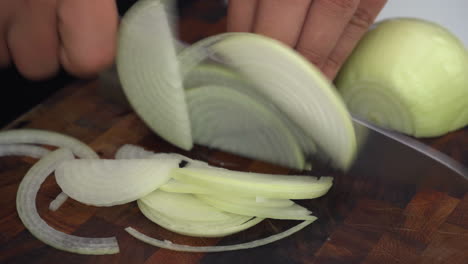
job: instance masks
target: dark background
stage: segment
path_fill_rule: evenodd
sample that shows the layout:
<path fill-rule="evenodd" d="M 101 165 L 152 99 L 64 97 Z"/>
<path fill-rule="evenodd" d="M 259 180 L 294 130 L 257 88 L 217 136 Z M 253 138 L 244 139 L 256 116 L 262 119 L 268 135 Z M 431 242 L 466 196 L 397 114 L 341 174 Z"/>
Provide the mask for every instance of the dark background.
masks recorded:
<path fill-rule="evenodd" d="M 0 88 L 1 92 L 0 99 L 0 127 L 4 126 L 26 112 L 49 96 L 54 92 L 75 80 L 74 78 L 62 70 L 58 75 L 51 79 L 37 82 L 27 80 L 20 75 L 13 65 L 6 69 L 0 69 Z M 117 2 L 120 16 L 124 14 L 128 8 L 136 2 L 136 0 L 118 0 Z M 201 0 L 178 0 L 178 9 L 180 13 L 185 11 L 195 2 Z"/>

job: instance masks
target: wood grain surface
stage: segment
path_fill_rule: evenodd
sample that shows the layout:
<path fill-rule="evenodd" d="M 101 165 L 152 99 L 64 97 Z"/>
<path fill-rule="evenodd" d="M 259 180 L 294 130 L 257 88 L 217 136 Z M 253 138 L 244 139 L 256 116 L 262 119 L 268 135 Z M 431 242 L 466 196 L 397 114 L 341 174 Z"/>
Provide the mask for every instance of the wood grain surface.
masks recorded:
<path fill-rule="evenodd" d="M 352 185 L 363 191 L 373 188 L 372 182 L 365 184 L 359 182 L 350 175 L 334 175 L 338 182 L 326 196 L 307 202 L 299 202 L 312 210 L 319 220 L 293 236 L 266 246 L 248 250 L 208 254 L 175 252 L 147 245 L 133 238 L 124 231 L 124 227 L 131 226 L 151 236 L 189 245 L 224 245 L 258 239 L 285 229 L 298 222 L 292 221 L 267 220 L 244 232 L 223 238 L 196 238 L 179 235 L 163 229 L 146 219 L 139 211 L 135 203 L 105 208 L 86 206 L 70 199 L 56 212 L 48 211 L 48 205 L 60 191 L 53 177 L 49 177 L 40 189 L 37 200 L 38 211 L 50 226 L 70 234 L 99 237 L 116 235 L 121 250 L 119 254 L 103 256 L 85 256 L 59 251 L 44 244 L 36 239 L 25 229 L 16 212 L 16 192 L 23 176 L 36 160 L 18 157 L 0 158 L 0 263 L 161 263 L 165 264 L 270 263 L 418 263 L 468 263 L 468 191 L 454 195 L 428 188 L 418 189 L 407 188 L 404 199 L 382 199 L 358 198 L 350 202 L 350 197 L 340 195 L 341 191 Z M 167 143 L 151 132 L 132 111 L 100 95 L 99 88 L 100 84 L 98 80 L 78 83 L 66 87 L 9 125 L 5 129 L 28 127 L 56 131 L 73 136 L 89 144 L 103 158 L 112 158 L 117 148 L 126 143 L 137 144 L 158 152 L 177 152 L 231 169 L 250 171 L 278 173 L 293 173 L 286 169 L 198 146 L 190 152 L 183 152 Z M 182 39 L 187 42 L 193 42 L 203 37 L 225 31 L 224 11 L 217 1 L 198 1 L 184 14 L 180 24 Z M 468 127 L 438 138 L 427 139 L 423 141 L 468 166 Z M 391 188 L 379 191 L 389 196 L 396 192 Z"/>

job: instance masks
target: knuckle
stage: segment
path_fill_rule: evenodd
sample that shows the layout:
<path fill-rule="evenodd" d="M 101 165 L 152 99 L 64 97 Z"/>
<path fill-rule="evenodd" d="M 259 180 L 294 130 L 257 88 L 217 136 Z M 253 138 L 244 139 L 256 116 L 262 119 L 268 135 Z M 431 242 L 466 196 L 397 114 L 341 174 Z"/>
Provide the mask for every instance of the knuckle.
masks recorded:
<path fill-rule="evenodd" d="M 328 6 L 329 8 L 343 10 L 352 10 L 356 8 L 359 4 L 359 0 L 320 0 L 320 1 L 324 6 Z"/>
<path fill-rule="evenodd" d="M 70 60 L 69 65 L 65 65 L 66 69 L 71 73 L 77 76 L 81 77 L 85 77 L 92 76 L 97 74 L 111 65 L 113 61 L 113 57 L 105 53 L 98 53 L 91 56 L 84 56 L 80 57 Z"/>
<path fill-rule="evenodd" d="M 369 28 L 372 24 L 374 21 L 374 17 L 373 15 L 369 13 L 369 11 L 364 8 L 359 8 L 351 19 L 349 23 L 349 24 L 365 30 Z"/>

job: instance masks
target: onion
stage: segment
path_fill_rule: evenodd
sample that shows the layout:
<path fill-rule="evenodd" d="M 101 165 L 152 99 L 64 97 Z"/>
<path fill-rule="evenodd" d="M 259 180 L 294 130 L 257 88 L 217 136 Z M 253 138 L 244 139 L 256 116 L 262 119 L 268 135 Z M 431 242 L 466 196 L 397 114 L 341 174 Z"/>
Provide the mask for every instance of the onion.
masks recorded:
<path fill-rule="evenodd" d="M 3 144 L 1 145 L 0 146 L 0 157 L 3 156 L 27 156 L 33 158 L 40 158 L 46 155 L 51 152 L 47 149 L 42 147 L 32 145 L 20 144 Z"/>
<path fill-rule="evenodd" d="M 267 108 L 247 96 L 232 89 L 216 86 L 205 86 L 188 90 L 186 95 L 189 109 L 194 141 L 202 145 L 220 149 L 243 156 L 255 159 L 259 159 L 269 162 L 301 170 L 304 166 L 304 156 L 299 145 L 284 123 Z"/>
<path fill-rule="evenodd" d="M 222 199 L 213 196 L 203 195 L 196 195 L 199 199 L 208 204 L 221 210 L 232 213 L 237 214 L 249 216 L 254 216 L 264 218 L 279 219 L 302 220 L 314 220 L 317 218 L 311 214 L 311 212 L 307 209 L 297 204 L 285 207 L 268 207 L 260 205 L 251 205 L 247 206 Z"/>
<path fill-rule="evenodd" d="M 188 163 L 185 167 L 191 167 L 196 168 L 194 167 L 205 168 L 215 168 L 202 161 L 192 159 L 180 154 L 176 153 L 157 153 L 150 151 L 146 150 L 142 147 L 130 144 L 126 144 L 121 146 L 116 153 L 115 158 L 118 159 L 147 159 L 151 158 L 158 159 L 166 158 L 171 159 L 177 159 L 181 161 L 184 161 Z"/>
<path fill-rule="evenodd" d="M 161 213 L 158 211 L 151 208 L 139 200 L 138 205 L 142 213 L 150 220 L 168 230 L 184 235 L 200 237 L 220 237 L 225 236 L 239 232 L 249 228 L 257 224 L 263 220 L 263 218 L 255 218 L 244 216 L 240 216 L 232 215 L 232 218 L 227 220 L 206 222 L 200 221 L 196 221 L 182 220 L 171 217 Z"/>
<path fill-rule="evenodd" d="M 148 195 L 139 199 L 139 201 L 143 203 L 152 209 L 172 218 L 181 220 L 196 221 L 203 221 L 207 222 L 228 220 L 232 218 L 232 214 L 224 212 L 201 201 L 193 195 L 189 194 L 171 193 L 159 190 L 156 190 Z"/>
<path fill-rule="evenodd" d="M 49 145 L 69 149 L 77 156 L 81 158 L 94 159 L 98 159 L 99 157 L 91 148 L 82 142 L 72 137 L 55 132 L 35 129 L 14 129 L 0 132 L 0 144 L 17 144 L 21 143 L 32 144 L 38 144 Z M 68 198 L 65 194 L 61 193 L 58 197 L 51 202 L 49 208 L 54 211 L 58 209 Z M 28 149 L 32 150 L 33 146 Z M 43 153 L 45 151 L 39 151 Z"/>
<path fill-rule="evenodd" d="M 0 132 L 0 144 L 34 144 L 49 145 L 64 148 L 70 149 L 75 155 L 81 158 L 89 158 L 87 159 L 99 158 L 97 154 L 89 147 L 85 144 L 78 140 L 69 136 L 55 132 L 43 130 L 31 129 L 14 129 Z"/>
<path fill-rule="evenodd" d="M 184 85 L 186 89 L 196 88 L 201 86 L 214 85 L 233 89 L 247 95 L 268 109 L 274 115 L 281 120 L 293 135 L 301 147 L 304 153 L 304 155 L 309 157 L 317 153 L 317 148 L 311 137 L 307 136 L 302 129 L 297 126 L 282 112 L 273 104 L 263 96 L 257 92 L 253 84 L 234 71 L 220 65 L 208 64 L 200 64 L 188 72 L 184 79 Z M 196 47 L 187 47 L 186 53 L 197 48 Z M 263 157 L 257 157 L 257 159 L 261 159 Z M 196 137 L 193 141 L 197 142 Z M 230 120 L 225 119 L 227 123 Z M 191 118 L 192 124 L 194 120 Z"/>
<path fill-rule="evenodd" d="M 125 230 L 131 235 L 139 240 L 151 245 L 163 248 L 177 251 L 192 252 L 218 252 L 240 250 L 253 248 L 269 244 L 282 239 L 291 235 L 301 230 L 313 222 L 313 220 L 307 220 L 283 232 L 273 235 L 269 237 L 245 243 L 238 244 L 234 245 L 220 246 L 192 246 L 176 244 L 166 240 L 162 241 L 154 238 L 149 237 L 143 234 L 131 227 L 127 227 Z"/>
<path fill-rule="evenodd" d="M 16 201 L 18 214 L 25 227 L 37 238 L 47 244 L 58 249 L 70 252 L 85 254 L 113 254 L 119 252 L 119 248 L 115 237 L 103 238 L 88 238 L 69 235 L 51 228 L 45 221 L 41 219 L 37 211 L 36 204 L 36 197 L 40 187 L 47 177 L 50 174 L 55 170 L 58 165 L 67 160 L 73 159 L 73 155 L 69 150 L 63 149 L 59 149 L 47 155 L 34 165 L 31 168 L 21 182 L 17 194 L 17 199 Z"/>
<path fill-rule="evenodd" d="M 57 169 L 55 174 L 57 183 L 67 195 L 80 202 L 85 204 L 97 206 L 109 206 L 127 203 L 138 199 L 147 195 L 165 183 L 170 179 L 170 169 L 178 167 L 180 160 L 163 158 L 164 159 L 145 159 L 123 160 L 73 160 L 62 163 Z"/>
<path fill-rule="evenodd" d="M 356 151 L 356 141 L 351 118 L 343 102 L 330 83 L 314 66 L 292 49 L 275 40 L 260 35 L 245 33 L 230 33 L 226 35 L 219 35 L 202 40 L 197 46 L 185 49 L 179 56 L 180 64 L 190 70 L 182 69 L 183 73 L 188 72 L 195 67 L 190 64 L 195 64 L 201 61 L 200 57 L 204 54 L 206 58 L 214 58 L 229 67 L 234 69 L 245 78 L 254 84 L 257 92 L 271 102 L 318 144 L 322 150 L 332 161 L 335 166 L 346 170 L 354 159 Z M 202 50 L 188 52 L 197 48 Z"/>
<path fill-rule="evenodd" d="M 182 82 L 182 77 L 179 71 L 174 37 L 171 28 L 170 14 L 169 9 L 174 1 L 144 0 L 137 3 L 129 10 L 123 18 L 120 25 L 117 60 L 117 68 L 123 89 L 134 109 L 147 125 L 167 141 L 188 151 L 193 146 L 190 129 L 190 124 Z"/>
<path fill-rule="evenodd" d="M 310 176 L 302 176 L 265 174 L 235 171 L 224 169 L 186 168 L 182 168 L 172 170 L 172 177 L 178 181 L 216 190 L 216 193 L 233 194 L 241 196 L 247 196 L 254 197 L 259 196 L 268 198 L 285 199 L 311 199 L 319 197 L 325 194 L 332 187 L 333 178 L 329 177 L 322 177 L 318 178 Z"/>
<path fill-rule="evenodd" d="M 418 137 L 429 137 L 438 136 L 465 126 L 468 122 L 468 52 L 461 42 L 451 33 L 437 24 L 417 19 L 399 18 L 381 22 L 365 35 L 342 68 L 337 78 L 336 83 L 351 112 L 380 126 Z"/>

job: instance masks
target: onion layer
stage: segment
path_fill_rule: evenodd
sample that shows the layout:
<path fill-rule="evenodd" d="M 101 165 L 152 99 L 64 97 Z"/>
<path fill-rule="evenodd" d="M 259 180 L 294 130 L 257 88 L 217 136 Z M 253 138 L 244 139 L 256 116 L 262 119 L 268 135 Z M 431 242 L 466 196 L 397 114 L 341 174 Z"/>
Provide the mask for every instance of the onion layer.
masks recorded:
<path fill-rule="evenodd" d="M 148 244 L 162 248 L 178 251 L 191 252 L 215 252 L 232 251 L 253 248 L 269 244 L 282 239 L 291 235 L 301 230 L 315 221 L 309 220 L 301 223 L 283 232 L 273 235 L 269 237 L 245 243 L 238 244 L 234 245 L 220 246 L 200 246 L 202 247 L 184 245 L 176 244 L 169 241 L 165 240 L 164 241 L 149 237 L 143 234 L 131 227 L 127 227 L 125 230 L 131 235 L 136 238 Z"/>
<path fill-rule="evenodd" d="M 58 231 L 48 226 L 46 222 L 40 218 L 36 206 L 36 197 L 40 187 L 47 177 L 50 174 L 55 170 L 57 166 L 65 161 L 73 159 L 73 155 L 69 150 L 63 149 L 59 149 L 49 154 L 35 164 L 28 172 L 21 182 L 17 194 L 17 199 L 16 201 L 18 214 L 25 227 L 38 239 L 51 246 L 61 250 L 82 254 L 113 254 L 119 252 L 119 248 L 115 237 L 103 238 L 88 238 L 69 235 Z"/>

